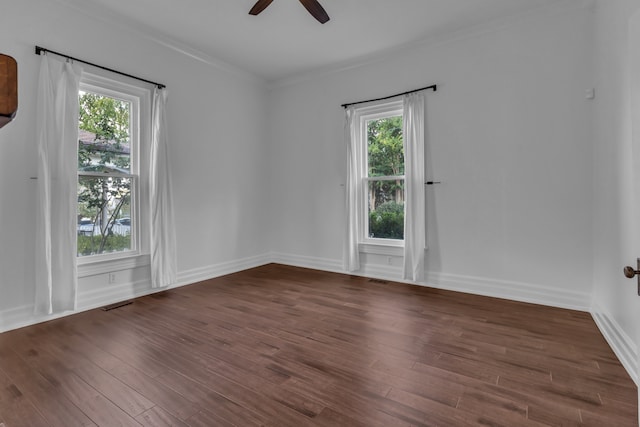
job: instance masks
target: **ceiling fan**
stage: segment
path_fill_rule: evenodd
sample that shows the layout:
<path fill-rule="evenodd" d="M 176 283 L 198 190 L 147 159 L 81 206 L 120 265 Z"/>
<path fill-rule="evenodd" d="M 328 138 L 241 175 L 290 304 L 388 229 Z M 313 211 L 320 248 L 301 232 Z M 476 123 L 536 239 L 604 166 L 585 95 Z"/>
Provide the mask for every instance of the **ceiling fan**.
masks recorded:
<path fill-rule="evenodd" d="M 302 4 L 308 11 L 313 17 L 323 24 L 330 20 L 330 19 L 327 13 L 317 0 L 299 0 Z M 271 4 L 273 0 L 258 0 L 252 8 L 249 13 L 251 15 L 257 15 L 263 11 L 267 7 Z"/>

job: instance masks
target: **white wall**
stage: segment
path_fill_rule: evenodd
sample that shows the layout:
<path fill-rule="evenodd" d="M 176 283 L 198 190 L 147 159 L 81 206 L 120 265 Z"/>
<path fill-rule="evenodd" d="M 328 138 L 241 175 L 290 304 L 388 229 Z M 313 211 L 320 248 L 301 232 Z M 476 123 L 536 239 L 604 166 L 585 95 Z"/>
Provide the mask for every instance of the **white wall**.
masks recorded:
<path fill-rule="evenodd" d="M 592 288 L 592 205 L 593 162 L 591 121 L 593 102 L 585 99 L 585 91 L 593 86 L 593 11 L 583 2 L 575 2 L 479 28 L 429 44 L 417 45 L 389 58 L 339 71 L 320 73 L 295 81 L 282 81 L 271 89 L 269 102 L 272 148 L 272 239 L 276 259 L 295 264 L 339 270 L 341 266 L 344 202 L 345 158 L 342 103 L 392 94 L 437 83 L 439 92 L 427 94 L 429 177 L 444 183 L 427 190 L 429 204 L 427 270 L 429 285 L 588 310 Z M 393 258 L 389 266 L 387 256 L 368 255 L 362 274 L 399 278 L 401 259 Z"/>
<path fill-rule="evenodd" d="M 235 266 L 251 265 L 255 257 L 263 257 L 268 251 L 264 234 L 268 224 L 266 215 L 260 215 L 268 201 L 264 177 L 269 167 L 264 161 L 267 150 L 265 135 L 266 92 L 264 82 L 248 74 L 223 66 L 212 66 L 165 47 L 146 36 L 113 23 L 81 13 L 70 3 L 47 0 L 23 0 L 4 4 L 0 18 L 0 51 L 17 59 L 19 70 L 19 111 L 16 120 L 0 130 L 0 330 L 31 322 L 34 274 L 33 269 L 35 209 L 35 181 L 28 179 L 36 174 L 35 127 L 35 103 L 39 59 L 34 53 L 35 44 L 166 84 L 169 91 L 169 126 L 174 183 L 179 278 L 183 283 L 209 277 Z M 116 285 L 108 285 L 106 273 L 84 278 L 79 283 L 79 305 L 85 308 L 93 304 L 101 304 L 145 292 L 149 287 L 148 266 L 118 272 Z"/>
<path fill-rule="evenodd" d="M 622 277 L 622 267 L 626 265 L 635 266 L 635 261 L 640 255 L 637 251 L 638 245 L 634 240 L 638 234 L 637 211 L 634 215 L 634 166 L 631 161 L 632 155 L 627 63 L 628 51 L 628 19 L 640 6 L 636 0 L 602 0 L 598 2 L 596 28 L 596 62 L 598 97 L 595 114 L 594 175 L 594 278 L 593 311 L 601 329 L 631 374 L 637 378 L 636 357 L 637 350 L 639 298 L 636 293 L 635 282 Z"/>

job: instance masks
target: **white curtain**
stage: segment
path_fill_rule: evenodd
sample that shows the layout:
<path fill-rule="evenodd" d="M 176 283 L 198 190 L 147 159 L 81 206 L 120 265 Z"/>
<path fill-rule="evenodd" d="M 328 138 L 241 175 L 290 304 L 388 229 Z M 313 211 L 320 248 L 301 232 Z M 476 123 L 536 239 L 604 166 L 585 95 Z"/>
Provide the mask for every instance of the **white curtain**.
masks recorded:
<path fill-rule="evenodd" d="M 82 68 L 70 62 L 61 62 L 44 54 L 41 58 L 37 104 L 37 121 L 36 125 L 38 154 L 36 241 L 35 268 L 36 278 L 35 301 L 35 314 L 49 314 L 76 309 L 77 275 L 77 254 L 76 215 L 77 185 L 78 107 L 78 93 Z"/>
<path fill-rule="evenodd" d="M 347 223 L 344 246 L 344 269 L 347 271 L 354 271 L 359 270 L 360 266 L 359 258 L 358 237 L 360 226 L 360 211 L 359 207 L 362 202 L 358 190 L 359 184 L 358 179 L 359 173 L 358 154 L 358 138 L 357 134 L 358 130 L 358 123 L 355 123 L 356 119 L 356 112 L 354 107 L 350 107 L 346 109 L 345 132 L 345 138 L 347 145 L 347 166 L 346 195 L 346 213 Z"/>
<path fill-rule="evenodd" d="M 166 119 L 166 111 L 167 93 L 166 89 L 160 89 L 156 88 L 154 92 L 152 119 L 152 134 L 150 164 L 150 204 L 151 216 L 150 231 L 151 271 L 152 287 L 156 288 L 165 287 L 177 283 L 177 253 L 174 220 L 173 202 L 171 191 L 171 176 L 170 172 L 168 139 Z"/>
<path fill-rule="evenodd" d="M 405 192 L 406 196 L 405 205 L 404 279 L 415 281 L 423 280 L 424 274 L 424 255 L 426 235 L 425 200 L 424 139 L 425 113 L 425 95 L 421 92 L 405 95 L 403 102 L 403 133 L 405 156 Z"/>

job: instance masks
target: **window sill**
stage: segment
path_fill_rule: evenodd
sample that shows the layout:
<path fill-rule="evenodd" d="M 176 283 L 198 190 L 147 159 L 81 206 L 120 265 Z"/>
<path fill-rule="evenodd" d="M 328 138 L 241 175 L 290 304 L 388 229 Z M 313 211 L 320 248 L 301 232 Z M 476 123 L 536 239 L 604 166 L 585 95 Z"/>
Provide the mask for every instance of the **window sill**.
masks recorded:
<path fill-rule="evenodd" d="M 86 260 L 78 261 L 78 278 L 93 276 L 118 271 L 127 270 L 150 265 L 150 254 L 134 254 L 126 257 L 110 258 L 105 258 L 93 260 Z"/>
<path fill-rule="evenodd" d="M 391 244 L 369 243 L 359 243 L 359 252 L 363 253 L 402 257 L 404 254 L 404 244 Z"/>

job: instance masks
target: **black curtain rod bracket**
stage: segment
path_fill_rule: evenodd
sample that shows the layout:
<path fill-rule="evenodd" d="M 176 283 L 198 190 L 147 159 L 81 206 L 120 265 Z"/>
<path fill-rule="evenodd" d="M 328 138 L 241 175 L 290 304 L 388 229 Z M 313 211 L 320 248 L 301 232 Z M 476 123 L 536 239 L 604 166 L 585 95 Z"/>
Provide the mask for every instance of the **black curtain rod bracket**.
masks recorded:
<path fill-rule="evenodd" d="M 166 87 L 164 84 L 159 83 L 135 76 L 93 63 L 83 60 L 45 48 L 39 46 L 35 46 L 35 54 L 40 55 L 47 52 L 66 58 L 66 59 L 86 64 L 100 69 L 145 82 L 156 86 L 158 89 L 162 89 Z"/>
<path fill-rule="evenodd" d="M 385 100 L 413 93 L 418 92 L 425 90 L 433 90 L 435 93 L 437 90 L 437 85 L 436 84 L 429 86 L 392 95 L 374 99 L 343 104 L 342 105 L 343 108 L 347 108 L 351 106 L 366 103 Z"/>

